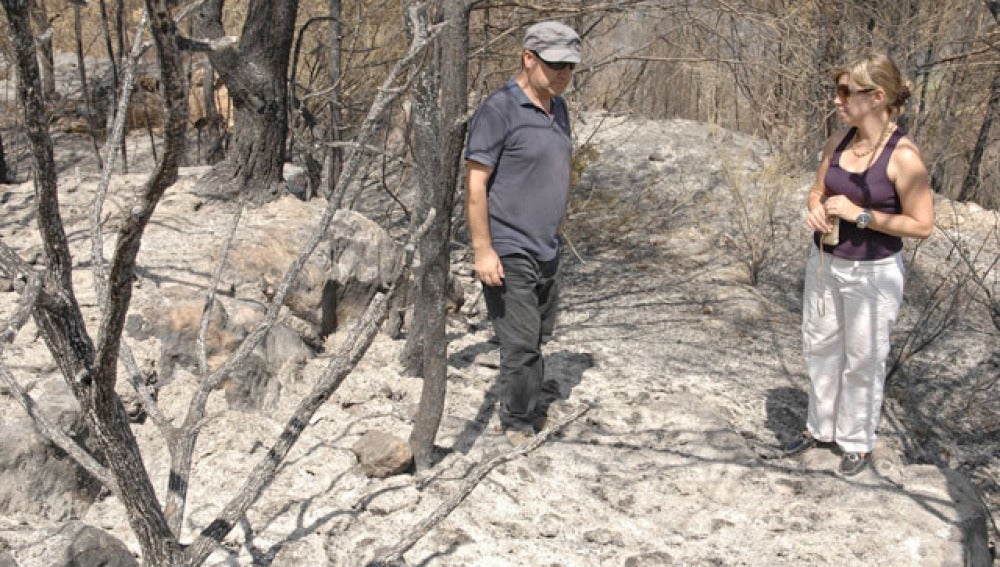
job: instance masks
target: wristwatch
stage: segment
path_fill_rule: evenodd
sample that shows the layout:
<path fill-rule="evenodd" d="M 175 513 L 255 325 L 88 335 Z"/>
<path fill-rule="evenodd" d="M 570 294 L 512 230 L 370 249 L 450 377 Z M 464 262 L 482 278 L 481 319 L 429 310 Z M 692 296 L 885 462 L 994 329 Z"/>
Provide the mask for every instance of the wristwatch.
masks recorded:
<path fill-rule="evenodd" d="M 855 221 L 857 228 L 862 229 L 866 229 L 872 221 L 872 218 L 870 209 L 864 209 L 857 217 Z"/>

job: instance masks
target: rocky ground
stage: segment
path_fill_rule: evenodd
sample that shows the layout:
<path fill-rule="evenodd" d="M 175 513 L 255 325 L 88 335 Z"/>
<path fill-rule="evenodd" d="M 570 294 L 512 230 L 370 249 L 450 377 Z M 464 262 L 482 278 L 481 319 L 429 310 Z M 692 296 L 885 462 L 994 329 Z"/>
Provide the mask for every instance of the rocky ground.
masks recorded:
<path fill-rule="evenodd" d="M 559 565 L 896 566 L 989 565 L 988 544 L 998 539 L 990 514 L 1000 510 L 1000 413 L 996 393 L 998 335 L 985 309 L 954 274 L 952 241 L 986 243 L 985 264 L 999 255 L 996 213 L 937 201 L 938 218 L 949 219 L 924 246 L 908 246 L 910 286 L 897 341 L 904 357 L 893 377 L 874 468 L 848 480 L 835 473 L 839 455 L 818 449 L 798 458 L 782 458 L 776 447 L 803 429 L 807 388 L 799 345 L 800 290 L 807 239 L 799 217 L 807 177 L 789 178 L 766 167 L 763 149 L 755 141 L 686 121 L 650 122 L 589 114 L 577 123 L 579 173 L 569 225 L 572 248 L 564 257 L 564 307 L 557 336 L 546 348 L 546 370 L 563 398 L 555 405 L 555 421 L 583 410 L 527 454 L 517 455 L 490 471 L 461 504 L 404 555 L 410 565 Z M 361 565 L 396 542 L 471 480 L 482 463 L 515 450 L 495 428 L 497 353 L 463 245 L 455 244 L 455 274 L 464 285 L 466 302 L 449 323 L 449 393 L 438 441 L 444 458 L 430 471 L 375 480 L 362 474 L 351 446 L 367 431 L 384 431 L 406 439 L 419 396 L 420 380 L 403 376 L 397 359 L 403 343 L 381 335 L 354 373 L 314 418 L 277 478 L 210 560 L 209 565 Z M 200 439 L 183 539 L 189 539 L 209 523 L 273 439 L 328 360 L 322 353 L 293 372 L 279 373 L 263 410 L 234 409 L 222 391 L 211 402 L 212 417 Z M 195 196 L 202 169 L 187 169 L 158 210 L 144 244 L 134 306 L 137 312 L 204 288 L 233 209 Z M 10 513 L 0 518 L 0 550 L 22 567 L 59 564 L 60 536 L 74 518 L 115 535 L 137 554 L 122 505 L 107 496 L 88 506 L 68 504 L 57 510 Z M 63 204 L 80 263 L 90 255 L 86 238 L 89 199 L 96 180 L 83 156 L 63 156 Z M 243 242 L 297 235 L 318 213 L 320 205 L 288 198 L 245 214 Z M 29 327 L 2 360 L 36 394 L 59 396 L 59 376 Z M 0 236 L 27 257 L 34 253 L 31 183 L 3 187 Z M 154 482 L 165 487 L 168 459 L 150 421 L 134 427 Z M 187 403 L 195 377 L 183 368 L 159 393 L 166 414 L 177 418 Z M 128 196 L 143 176 L 119 176 L 108 210 L 127 209 Z M 158 338 L 131 339 L 142 366 L 157 363 Z M 908 355 L 909 340 L 938 323 L 944 328 L 931 346 Z M 83 306 L 96 317 L 88 267 L 79 271 L 78 289 Z M 5 432 L 19 418 L 19 409 L 5 392 L 0 399 Z M 756 271 L 746 268 L 752 250 L 767 250 Z M 138 163 L 146 153 L 137 137 L 129 154 Z M 6 292 L 0 319 L 6 318 L 16 295 Z M 951 318 L 942 297 L 962 299 Z"/>

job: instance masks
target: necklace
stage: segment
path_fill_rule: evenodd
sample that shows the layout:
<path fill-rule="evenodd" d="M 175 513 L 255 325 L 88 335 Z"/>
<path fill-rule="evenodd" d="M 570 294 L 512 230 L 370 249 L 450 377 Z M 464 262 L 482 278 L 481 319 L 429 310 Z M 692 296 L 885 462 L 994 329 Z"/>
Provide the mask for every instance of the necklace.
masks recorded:
<path fill-rule="evenodd" d="M 887 124 L 877 142 L 870 146 L 866 151 L 860 152 L 857 149 L 857 140 L 858 132 L 856 131 L 854 136 L 854 140 L 851 145 L 851 151 L 856 157 L 861 158 L 868 156 L 884 143 L 892 130 L 893 123 L 890 120 Z"/>

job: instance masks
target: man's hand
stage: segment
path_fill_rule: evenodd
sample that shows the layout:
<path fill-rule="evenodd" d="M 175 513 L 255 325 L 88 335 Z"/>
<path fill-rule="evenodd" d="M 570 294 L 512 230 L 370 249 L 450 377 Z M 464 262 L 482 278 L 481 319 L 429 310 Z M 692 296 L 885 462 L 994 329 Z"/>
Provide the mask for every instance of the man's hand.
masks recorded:
<path fill-rule="evenodd" d="M 475 252 L 475 269 L 477 277 L 487 286 L 499 286 L 503 284 L 504 273 L 502 264 L 499 257 L 493 249 L 489 249 Z"/>
<path fill-rule="evenodd" d="M 487 286 L 500 286 L 504 277 L 503 268 L 499 257 L 493 248 L 489 227 L 487 182 L 492 172 L 492 168 L 471 160 L 467 162 L 466 204 L 469 234 L 471 238 L 477 277 Z"/>

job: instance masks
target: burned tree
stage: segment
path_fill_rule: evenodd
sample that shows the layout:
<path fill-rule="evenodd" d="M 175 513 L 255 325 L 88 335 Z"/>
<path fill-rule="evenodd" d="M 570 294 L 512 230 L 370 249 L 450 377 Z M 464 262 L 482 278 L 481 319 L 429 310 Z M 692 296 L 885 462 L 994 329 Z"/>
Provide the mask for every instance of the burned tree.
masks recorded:
<path fill-rule="evenodd" d="M 251 0 L 238 44 L 233 44 L 226 38 L 222 23 L 224 0 L 207 0 L 194 16 L 194 32 L 199 38 L 208 40 L 208 56 L 233 100 L 235 122 L 226 158 L 216 166 L 215 177 L 225 195 L 243 191 L 252 202 L 267 202 L 279 194 L 282 187 L 282 168 L 286 158 L 285 144 L 288 131 L 288 102 L 287 75 L 299 1 L 272 2 L 268 0 Z"/>

